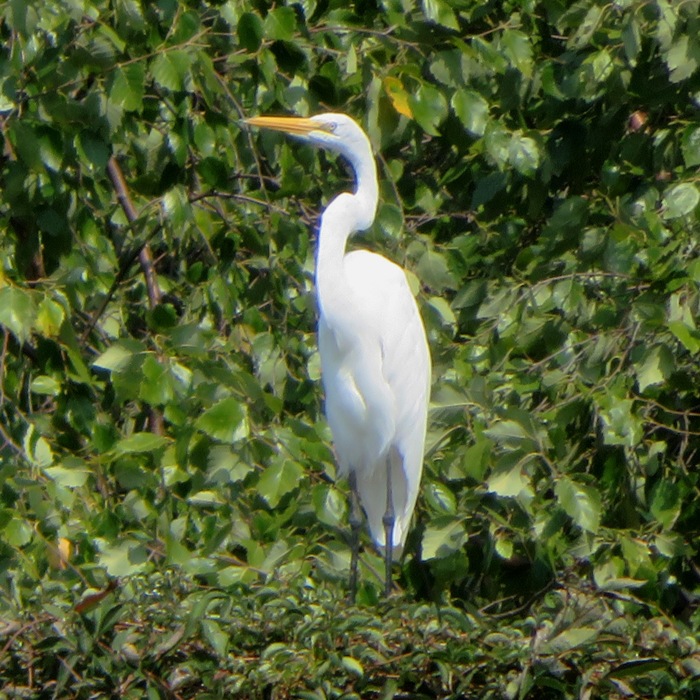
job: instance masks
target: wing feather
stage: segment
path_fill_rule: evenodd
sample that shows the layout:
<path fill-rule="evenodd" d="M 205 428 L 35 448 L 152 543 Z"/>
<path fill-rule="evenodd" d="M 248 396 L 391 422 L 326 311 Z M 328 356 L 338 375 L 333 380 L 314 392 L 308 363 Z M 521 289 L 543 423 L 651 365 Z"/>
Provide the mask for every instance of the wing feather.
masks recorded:
<path fill-rule="evenodd" d="M 335 433 L 350 432 L 341 422 L 347 419 L 347 413 L 333 416 L 333 407 L 327 403 L 327 411 L 342 468 L 356 470 L 358 474 L 357 485 L 373 539 L 381 546 L 385 545 L 382 519 L 386 506 L 386 466 L 389 450 L 394 448 L 401 458 L 392 468 L 392 492 L 396 517 L 393 546 L 399 548 L 403 546 L 416 499 L 421 476 L 430 385 L 430 358 L 424 327 L 403 269 L 381 256 L 361 249 L 345 256 L 345 272 L 353 293 L 352 305 L 362 316 L 355 325 L 357 334 L 361 330 L 362 338 L 346 339 L 362 361 L 346 363 L 346 382 L 351 382 L 353 394 L 361 396 L 367 412 L 364 417 L 376 435 L 376 442 L 365 451 L 356 445 L 340 445 Z M 374 393 L 381 397 L 377 411 L 372 411 Z M 324 327 L 322 318 L 321 337 L 333 331 Z M 388 411 L 392 420 L 386 421 L 381 413 Z"/>

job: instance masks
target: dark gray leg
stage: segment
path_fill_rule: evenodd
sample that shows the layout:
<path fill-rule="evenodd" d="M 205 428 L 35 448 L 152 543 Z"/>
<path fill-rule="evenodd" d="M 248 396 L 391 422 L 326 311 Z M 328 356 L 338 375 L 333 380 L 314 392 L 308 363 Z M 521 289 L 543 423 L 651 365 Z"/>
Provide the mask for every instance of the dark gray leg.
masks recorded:
<path fill-rule="evenodd" d="M 386 482 L 387 486 L 387 494 L 386 509 L 383 518 L 383 522 L 385 534 L 385 597 L 390 597 L 392 588 L 392 564 L 393 534 L 395 519 L 395 515 L 392 490 L 392 462 L 393 452 L 389 452 L 386 462 L 387 478 Z"/>
<path fill-rule="evenodd" d="M 354 604 L 357 588 L 359 547 L 360 541 L 360 531 L 362 524 L 362 512 L 357 491 L 355 471 L 351 471 L 349 475 L 349 484 L 351 489 L 349 522 L 351 530 L 351 557 L 349 587 L 349 602 Z"/>

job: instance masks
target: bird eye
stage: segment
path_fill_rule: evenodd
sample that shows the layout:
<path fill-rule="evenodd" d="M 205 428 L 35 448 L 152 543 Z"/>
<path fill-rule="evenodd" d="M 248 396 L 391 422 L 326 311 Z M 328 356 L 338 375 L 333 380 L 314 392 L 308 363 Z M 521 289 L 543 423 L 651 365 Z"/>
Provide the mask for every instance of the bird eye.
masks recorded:
<path fill-rule="evenodd" d="M 337 128 L 337 123 L 335 122 L 328 122 L 326 125 L 326 130 L 331 133 L 335 133 L 335 132 Z"/>

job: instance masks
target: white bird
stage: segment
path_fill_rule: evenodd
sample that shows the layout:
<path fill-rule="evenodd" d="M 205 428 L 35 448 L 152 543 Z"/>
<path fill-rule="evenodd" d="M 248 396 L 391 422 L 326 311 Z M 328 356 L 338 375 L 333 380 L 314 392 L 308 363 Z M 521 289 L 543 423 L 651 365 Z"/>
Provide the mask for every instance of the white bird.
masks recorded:
<path fill-rule="evenodd" d="M 415 505 L 421 477 L 431 376 L 429 351 L 424 327 L 403 269 L 380 255 L 362 249 L 345 254 L 349 235 L 369 228 L 374 222 L 378 200 L 378 185 L 375 160 L 368 137 L 354 120 L 343 114 L 326 113 L 309 118 L 283 117 L 258 117 L 245 120 L 251 125 L 285 132 L 315 146 L 340 154 L 352 165 L 356 180 L 355 193 L 343 192 L 331 201 L 321 216 L 315 275 L 319 313 L 319 347 L 326 416 L 333 435 L 340 475 L 348 477 L 352 495 L 350 519 L 352 534 L 350 597 L 355 597 L 362 507 L 366 515 L 372 539 L 385 556 L 385 595 L 391 592 L 392 558 L 401 554 Z"/>

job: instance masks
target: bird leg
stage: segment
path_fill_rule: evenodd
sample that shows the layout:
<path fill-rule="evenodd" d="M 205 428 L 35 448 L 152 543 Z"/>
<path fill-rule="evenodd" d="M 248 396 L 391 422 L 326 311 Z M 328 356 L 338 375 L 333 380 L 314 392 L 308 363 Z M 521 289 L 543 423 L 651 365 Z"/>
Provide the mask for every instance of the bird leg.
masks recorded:
<path fill-rule="evenodd" d="M 386 461 L 387 480 L 386 481 L 387 492 L 386 509 L 382 521 L 384 526 L 385 536 L 385 597 L 389 597 L 392 589 L 392 564 L 393 542 L 393 534 L 395 519 L 395 515 L 392 490 L 392 459 L 393 453 L 390 451 Z"/>
<path fill-rule="evenodd" d="M 357 490 L 356 475 L 354 471 L 350 471 L 349 476 L 349 484 L 351 489 L 349 522 L 351 530 L 351 557 L 349 587 L 349 602 L 354 604 L 357 590 L 359 548 L 360 540 L 360 531 L 362 524 L 362 511 Z"/>

